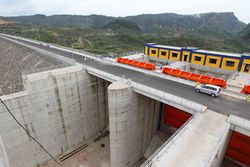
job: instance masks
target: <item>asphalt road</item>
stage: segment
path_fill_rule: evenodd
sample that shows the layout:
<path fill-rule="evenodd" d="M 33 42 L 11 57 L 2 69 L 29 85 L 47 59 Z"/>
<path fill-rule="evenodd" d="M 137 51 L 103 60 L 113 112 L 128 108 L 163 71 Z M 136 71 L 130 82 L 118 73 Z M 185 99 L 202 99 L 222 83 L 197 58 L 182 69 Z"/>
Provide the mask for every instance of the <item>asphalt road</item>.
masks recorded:
<path fill-rule="evenodd" d="M 226 96 L 221 95 L 221 96 L 215 98 L 207 95 L 195 92 L 193 87 L 176 82 L 161 78 L 150 75 L 144 74 L 144 73 L 121 67 L 100 62 L 88 59 L 83 59 L 83 57 L 78 55 L 45 46 L 21 40 L 18 41 L 52 52 L 66 57 L 75 59 L 79 63 L 90 66 L 95 68 L 118 76 L 127 78 L 150 87 L 185 98 L 198 103 L 202 104 L 206 106 L 210 109 L 217 112 L 227 115 L 233 114 L 250 120 L 250 103 L 248 102 Z"/>

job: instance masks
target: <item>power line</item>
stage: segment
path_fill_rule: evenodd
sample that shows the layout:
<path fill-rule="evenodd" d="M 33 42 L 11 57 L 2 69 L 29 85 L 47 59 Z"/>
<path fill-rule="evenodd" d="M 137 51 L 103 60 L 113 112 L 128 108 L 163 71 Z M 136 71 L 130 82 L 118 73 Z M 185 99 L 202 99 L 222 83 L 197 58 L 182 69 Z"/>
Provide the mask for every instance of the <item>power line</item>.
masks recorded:
<path fill-rule="evenodd" d="M 16 122 L 27 134 L 27 135 L 35 141 L 48 155 L 61 167 L 63 167 L 63 165 L 61 165 L 48 151 L 41 145 L 43 144 L 41 144 L 31 135 L 29 133 L 24 126 L 20 123 L 9 109 L 6 104 L 5 104 L 1 98 L 0 99 L 1 103 L 2 103 L 13 118 Z"/>

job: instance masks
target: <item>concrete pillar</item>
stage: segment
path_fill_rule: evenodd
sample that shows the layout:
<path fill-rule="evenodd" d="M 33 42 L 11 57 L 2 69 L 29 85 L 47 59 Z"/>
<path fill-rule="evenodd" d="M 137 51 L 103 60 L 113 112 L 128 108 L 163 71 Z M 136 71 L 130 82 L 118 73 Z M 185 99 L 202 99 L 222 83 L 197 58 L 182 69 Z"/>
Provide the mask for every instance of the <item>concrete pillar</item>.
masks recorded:
<path fill-rule="evenodd" d="M 111 167 L 127 167 L 131 166 L 141 159 L 146 148 L 151 140 L 153 135 L 156 133 L 158 116 L 159 108 L 159 103 L 151 99 L 138 94 L 133 92 L 130 86 L 128 85 L 116 82 L 111 84 L 108 88 L 109 119 L 110 131 L 110 139 L 111 161 Z"/>

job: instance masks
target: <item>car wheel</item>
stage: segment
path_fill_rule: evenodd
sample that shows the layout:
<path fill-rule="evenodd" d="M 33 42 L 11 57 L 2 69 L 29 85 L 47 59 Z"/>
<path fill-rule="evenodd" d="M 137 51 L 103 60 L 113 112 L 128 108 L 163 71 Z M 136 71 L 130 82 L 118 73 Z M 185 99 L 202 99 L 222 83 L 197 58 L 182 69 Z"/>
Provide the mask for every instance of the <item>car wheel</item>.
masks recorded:
<path fill-rule="evenodd" d="M 213 97 L 217 96 L 213 93 L 210 95 Z"/>
<path fill-rule="evenodd" d="M 199 93 L 201 91 L 199 89 L 195 89 L 197 90 L 195 91 Z"/>

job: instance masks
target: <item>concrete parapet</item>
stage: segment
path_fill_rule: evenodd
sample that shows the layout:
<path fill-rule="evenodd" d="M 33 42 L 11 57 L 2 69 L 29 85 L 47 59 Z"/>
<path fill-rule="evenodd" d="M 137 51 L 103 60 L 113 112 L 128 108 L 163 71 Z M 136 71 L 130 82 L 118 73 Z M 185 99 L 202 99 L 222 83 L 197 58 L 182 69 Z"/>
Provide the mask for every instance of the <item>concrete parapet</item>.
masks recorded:
<path fill-rule="evenodd" d="M 247 136 L 250 136 L 250 120 L 244 119 L 244 118 L 233 115 L 230 115 L 228 119 L 228 120 L 231 124 L 231 130 L 241 133 Z"/>
<path fill-rule="evenodd" d="M 156 100 L 173 106 L 180 109 L 185 110 L 185 111 L 190 113 L 193 114 L 196 112 L 204 112 L 207 108 L 207 107 L 201 104 L 173 95 L 156 89 L 140 84 L 136 82 L 132 81 L 113 75 L 106 72 L 101 71 L 90 67 L 86 67 L 88 73 L 92 74 L 93 75 L 109 81 L 112 82 L 118 81 L 119 82 L 125 83 L 131 85 L 131 86 L 133 90 L 134 91 L 138 93 Z"/>

